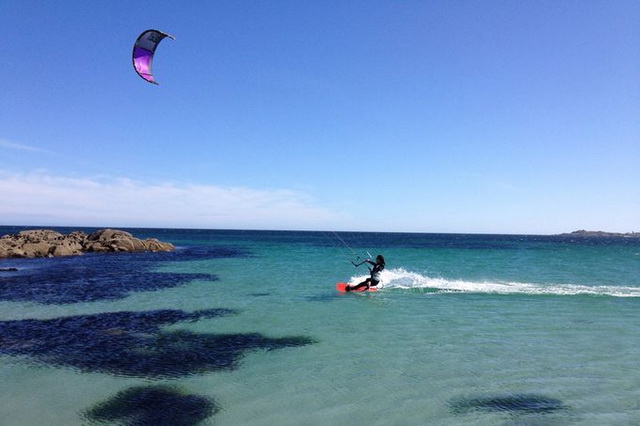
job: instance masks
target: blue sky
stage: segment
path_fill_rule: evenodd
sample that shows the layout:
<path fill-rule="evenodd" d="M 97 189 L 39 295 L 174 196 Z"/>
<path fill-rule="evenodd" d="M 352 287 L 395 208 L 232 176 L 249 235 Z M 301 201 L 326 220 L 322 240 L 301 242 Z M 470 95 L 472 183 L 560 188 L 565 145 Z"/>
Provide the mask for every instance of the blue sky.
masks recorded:
<path fill-rule="evenodd" d="M 488 1 L 297 1 L 64 1 L 3 0 L 0 9 L 0 224 L 13 225 L 282 229 L 549 234 L 584 229 L 627 232 L 640 230 L 640 3 L 634 0 Z M 138 34 L 151 27 L 174 35 L 177 40 L 164 39 L 156 53 L 153 70 L 160 86 L 149 85 L 133 72 L 131 49 Z"/>

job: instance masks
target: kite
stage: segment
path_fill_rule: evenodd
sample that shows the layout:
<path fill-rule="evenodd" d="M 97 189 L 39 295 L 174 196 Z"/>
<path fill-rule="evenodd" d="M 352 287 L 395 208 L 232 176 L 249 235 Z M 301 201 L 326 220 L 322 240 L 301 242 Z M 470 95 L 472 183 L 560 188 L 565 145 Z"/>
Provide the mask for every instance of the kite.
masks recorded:
<path fill-rule="evenodd" d="M 134 68 L 138 75 L 147 81 L 153 84 L 158 84 L 155 79 L 152 73 L 152 62 L 155 51 L 159 43 L 166 37 L 176 40 L 173 36 L 158 30 L 146 30 L 140 34 L 135 43 L 133 49 L 132 59 Z"/>

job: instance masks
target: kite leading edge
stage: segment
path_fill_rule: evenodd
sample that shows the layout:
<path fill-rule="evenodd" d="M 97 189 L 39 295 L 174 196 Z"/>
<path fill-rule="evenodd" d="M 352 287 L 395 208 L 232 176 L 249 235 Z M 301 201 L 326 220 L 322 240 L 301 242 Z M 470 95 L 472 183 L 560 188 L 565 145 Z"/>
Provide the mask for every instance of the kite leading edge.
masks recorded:
<path fill-rule="evenodd" d="M 175 40 L 175 37 L 161 31 L 151 29 L 141 33 L 134 44 L 132 58 L 135 71 L 145 80 L 153 84 L 158 84 L 155 79 L 152 73 L 152 62 L 155 51 L 158 45 L 164 38 L 168 37 Z"/>

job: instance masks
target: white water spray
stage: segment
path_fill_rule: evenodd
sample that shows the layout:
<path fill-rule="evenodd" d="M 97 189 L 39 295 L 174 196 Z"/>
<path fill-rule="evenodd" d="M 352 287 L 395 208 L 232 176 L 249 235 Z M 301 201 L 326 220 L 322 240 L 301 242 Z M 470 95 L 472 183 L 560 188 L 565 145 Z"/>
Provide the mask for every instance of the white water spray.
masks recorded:
<path fill-rule="evenodd" d="M 513 282 L 471 281 L 444 279 L 446 278 L 429 277 L 418 273 L 399 268 L 397 269 L 383 270 L 381 283 L 378 288 L 387 290 L 400 289 L 423 289 L 438 293 L 478 293 L 510 295 L 514 294 L 537 295 L 586 295 L 620 297 L 640 297 L 640 287 L 626 286 L 593 286 L 570 284 L 544 284 Z M 354 285 L 365 280 L 367 275 L 355 276 L 350 279 L 350 284 Z"/>

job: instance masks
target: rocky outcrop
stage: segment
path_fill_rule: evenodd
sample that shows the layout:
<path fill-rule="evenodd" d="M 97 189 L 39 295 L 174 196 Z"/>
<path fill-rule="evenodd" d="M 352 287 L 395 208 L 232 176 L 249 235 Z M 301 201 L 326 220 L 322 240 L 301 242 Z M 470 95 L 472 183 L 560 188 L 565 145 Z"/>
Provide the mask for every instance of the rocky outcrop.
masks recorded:
<path fill-rule="evenodd" d="M 577 237 L 604 237 L 627 238 L 640 238 L 640 232 L 621 233 L 617 233 L 598 231 L 577 230 L 573 232 L 560 234 L 559 235 L 564 237 L 568 236 Z"/>
<path fill-rule="evenodd" d="M 67 235 L 51 230 L 41 229 L 35 230 L 22 231 L 17 234 L 7 235 L 0 238 L 0 258 L 23 258 L 69 256 L 82 254 L 86 252 L 139 252 L 150 251 L 154 252 L 165 251 L 172 251 L 176 248 L 170 243 L 160 241 L 156 239 L 150 239 L 142 240 L 125 231 L 110 229 L 104 229 L 91 234 L 77 231 Z"/>

